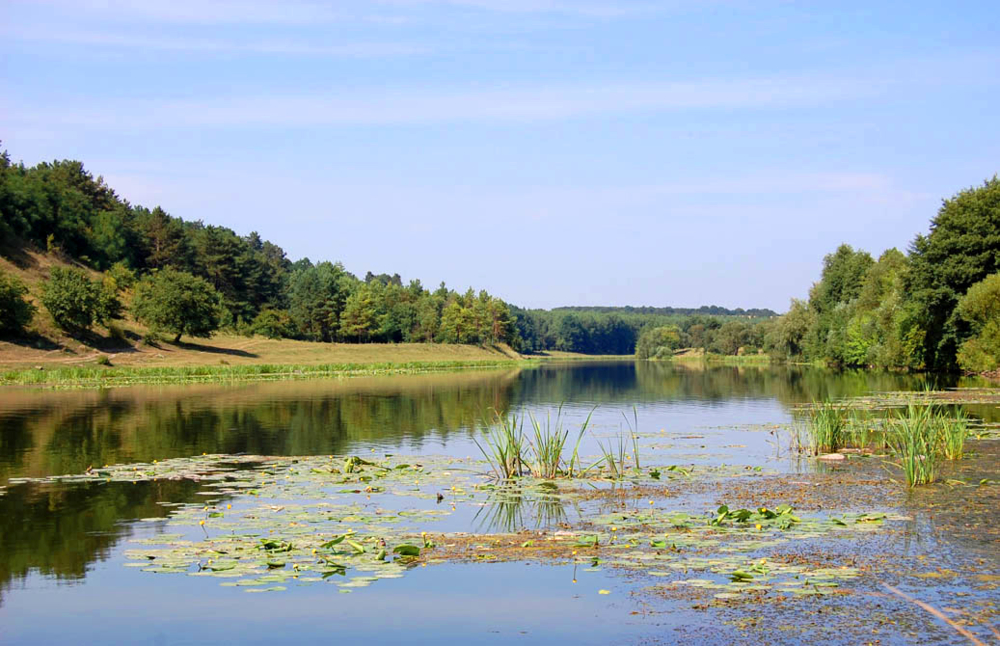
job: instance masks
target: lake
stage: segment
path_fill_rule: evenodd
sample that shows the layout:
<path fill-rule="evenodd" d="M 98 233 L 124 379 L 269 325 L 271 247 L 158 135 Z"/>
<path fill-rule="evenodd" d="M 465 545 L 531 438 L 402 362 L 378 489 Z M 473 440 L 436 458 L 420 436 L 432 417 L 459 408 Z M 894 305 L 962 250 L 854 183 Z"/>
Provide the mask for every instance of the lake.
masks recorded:
<path fill-rule="evenodd" d="M 1000 566 L 996 522 L 1000 470 L 995 439 L 970 439 L 967 458 L 944 468 L 943 483 L 909 492 L 888 458 L 856 458 L 826 465 L 793 449 L 806 421 L 800 407 L 811 402 L 907 391 L 985 386 L 980 380 L 796 367 L 738 367 L 619 362 L 566 362 L 513 370 L 257 384 L 141 387 L 70 391 L 15 389 L 0 390 L 0 642 L 9 644 L 82 642 L 171 644 L 359 641 L 396 644 L 687 643 L 859 643 L 964 643 L 952 627 L 879 586 L 886 582 L 947 612 L 986 640 L 997 621 Z M 493 411 L 529 412 L 543 426 L 559 418 L 574 443 L 580 425 L 591 416 L 580 446 L 581 463 L 593 464 L 634 428 L 639 451 L 630 443 L 617 445 L 642 481 L 559 483 L 557 493 L 500 491 L 480 450 Z M 741 534 L 736 548 L 703 529 L 721 503 L 749 507 L 791 505 L 809 531 L 790 540 L 766 522 L 752 544 Z M 212 566 L 202 541 L 211 540 L 217 562 L 234 558 L 217 546 L 248 527 L 257 522 L 258 582 Z M 292 557 L 292 545 L 338 527 L 361 543 L 355 555 L 327 547 L 348 574 L 316 569 L 316 549 Z M 762 585 L 735 589 L 728 557 L 733 552 L 770 563 L 745 575 Z M 369 557 L 379 545 L 426 540 L 419 559 Z M 1000 407 L 973 399 L 964 409 L 990 438 Z M 577 540 L 572 552 L 531 550 Z M 371 477 L 352 478 L 349 456 Z M 838 533 L 844 518 L 866 531 Z M 804 578 L 815 594 L 792 595 Z M 662 547 L 662 519 L 672 514 Z M 638 565 L 662 557 L 662 568 Z M 601 545 L 583 545 L 592 533 Z"/>

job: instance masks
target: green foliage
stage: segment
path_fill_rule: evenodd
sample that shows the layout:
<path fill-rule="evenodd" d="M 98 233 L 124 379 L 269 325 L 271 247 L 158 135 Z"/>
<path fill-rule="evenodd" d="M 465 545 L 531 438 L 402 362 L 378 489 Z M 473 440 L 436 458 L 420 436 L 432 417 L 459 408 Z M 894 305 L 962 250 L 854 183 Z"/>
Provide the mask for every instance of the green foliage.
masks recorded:
<path fill-rule="evenodd" d="M 24 298 L 28 293 L 26 286 L 14 276 L 0 270 L 0 334 L 7 335 L 19 335 L 31 321 L 35 312 L 35 307 Z"/>
<path fill-rule="evenodd" d="M 811 419 L 810 432 L 813 455 L 835 452 L 844 446 L 845 434 L 845 413 L 833 403 L 828 401 L 814 406 Z"/>
<path fill-rule="evenodd" d="M 293 320 L 287 311 L 272 309 L 268 308 L 261 311 L 254 320 L 251 326 L 252 333 L 260 335 L 270 339 L 289 338 L 295 336 L 295 330 Z"/>
<path fill-rule="evenodd" d="M 93 282 L 84 270 L 73 268 L 57 267 L 52 268 L 50 278 L 42 287 L 42 302 L 58 326 L 68 331 L 77 331 L 90 328 L 95 321 L 104 324 L 121 317 L 122 305 L 118 298 L 113 284 Z"/>
<path fill-rule="evenodd" d="M 984 372 L 997 370 L 1000 365 L 1000 271 L 973 285 L 960 300 L 956 309 L 958 316 L 971 327 L 972 336 L 962 343 L 957 356 L 959 366 L 970 372 Z"/>
<path fill-rule="evenodd" d="M 219 295 L 211 285 L 202 278 L 168 268 L 161 270 L 142 279 L 136 286 L 131 313 L 139 320 L 155 331 L 169 332 L 175 335 L 175 342 L 179 341 L 182 335 L 198 337 L 209 337 L 219 326 Z"/>
<path fill-rule="evenodd" d="M 124 290 L 131 289 L 135 284 L 137 279 L 135 271 L 131 269 L 121 261 L 113 264 L 106 272 L 106 276 L 112 279 L 117 290 Z"/>
<path fill-rule="evenodd" d="M 963 191 L 945 202 L 931 224 L 931 234 L 917 236 L 908 256 L 895 249 L 888 250 L 875 262 L 868 253 L 843 245 L 825 258 L 821 279 L 812 287 L 808 306 L 794 301 L 790 310 L 769 328 L 764 343 L 771 354 L 781 358 L 800 358 L 849 366 L 914 369 L 948 370 L 959 366 L 973 372 L 997 370 L 1000 353 L 1000 315 L 982 310 L 997 299 L 995 282 L 972 291 L 972 287 L 1000 269 L 1000 180 L 993 178 L 980 187 Z M 965 310 L 958 307 L 967 291 L 971 294 Z"/>
<path fill-rule="evenodd" d="M 656 359 L 670 359 L 673 353 L 681 344 L 681 329 L 676 326 L 658 326 L 644 329 L 637 340 L 635 353 L 636 358 L 641 360 Z"/>
<path fill-rule="evenodd" d="M 890 435 L 890 443 L 897 456 L 909 486 L 933 483 L 936 478 L 938 463 L 938 451 L 941 425 L 937 423 L 931 407 L 910 405 L 905 412 L 901 412 L 897 415 L 895 432 Z"/>
<path fill-rule="evenodd" d="M 933 369 L 948 369 L 956 366 L 958 349 L 969 333 L 968 325 L 955 311 L 958 301 L 974 285 L 1000 270 L 1000 180 L 995 176 L 979 187 L 964 190 L 945 202 L 932 222 L 930 235 L 916 237 L 911 253 L 912 268 L 909 289 L 925 333 L 924 350 L 927 367 Z"/>

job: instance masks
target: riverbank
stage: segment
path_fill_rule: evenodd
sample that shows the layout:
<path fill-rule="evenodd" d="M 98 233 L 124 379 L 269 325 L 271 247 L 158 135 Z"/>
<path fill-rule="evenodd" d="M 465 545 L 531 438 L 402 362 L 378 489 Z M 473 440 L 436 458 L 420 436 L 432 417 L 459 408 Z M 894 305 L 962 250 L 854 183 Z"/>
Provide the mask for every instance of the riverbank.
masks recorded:
<path fill-rule="evenodd" d="M 102 352 L 81 343 L 50 350 L 0 342 L 0 385 L 35 385 L 61 387 L 101 387 L 161 383 L 197 383 L 215 381 L 265 381 L 340 376 L 407 374 L 450 370 L 510 367 L 526 363 L 522 356 L 507 347 L 487 348 L 464 345 L 434 344 L 340 344 L 216 335 L 210 339 L 175 344 L 163 342 L 153 345 L 140 345 Z"/>

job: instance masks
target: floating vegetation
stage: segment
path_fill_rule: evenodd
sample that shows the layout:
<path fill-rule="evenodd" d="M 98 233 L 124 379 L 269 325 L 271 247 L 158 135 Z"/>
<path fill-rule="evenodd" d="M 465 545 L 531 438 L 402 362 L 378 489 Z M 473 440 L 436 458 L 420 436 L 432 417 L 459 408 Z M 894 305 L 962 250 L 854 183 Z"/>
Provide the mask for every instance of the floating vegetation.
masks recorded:
<path fill-rule="evenodd" d="M 753 591 L 772 590 L 795 595 L 826 594 L 841 582 L 858 576 L 857 569 L 835 566 L 819 568 L 781 560 L 774 549 L 793 541 L 830 539 L 879 529 L 885 521 L 903 519 L 886 513 L 804 515 L 786 504 L 746 509 L 723 506 L 702 512 L 660 509 L 653 503 L 620 496 L 621 491 L 648 494 L 669 479 L 753 477 L 761 472 L 746 467 L 645 465 L 647 471 L 630 468 L 628 480 L 609 482 L 602 472 L 587 480 L 520 478 L 516 481 L 489 479 L 484 462 L 436 456 L 329 456 L 285 457 L 207 455 L 195 457 L 88 469 L 85 473 L 47 478 L 43 482 L 130 482 L 184 478 L 203 482 L 204 503 L 173 504 L 162 534 L 134 540 L 127 565 L 152 574 L 180 574 L 217 580 L 224 586 L 260 593 L 313 584 L 335 584 L 343 593 L 405 574 L 412 566 L 450 561 L 543 560 L 547 562 L 567 561 L 586 568 L 621 568 L 669 579 L 665 586 L 705 590 L 720 600 L 731 600 Z M 478 534 L 455 532 L 457 527 L 476 526 Z"/>

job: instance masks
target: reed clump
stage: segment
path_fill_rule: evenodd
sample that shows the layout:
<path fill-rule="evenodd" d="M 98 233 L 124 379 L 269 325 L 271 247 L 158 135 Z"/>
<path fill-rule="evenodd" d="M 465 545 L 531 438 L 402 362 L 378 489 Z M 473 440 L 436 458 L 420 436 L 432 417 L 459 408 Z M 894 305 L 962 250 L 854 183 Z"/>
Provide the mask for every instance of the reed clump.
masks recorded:
<path fill-rule="evenodd" d="M 474 440 L 497 478 L 505 480 L 528 474 L 536 478 L 551 479 L 563 476 L 572 478 L 583 475 L 587 470 L 582 467 L 579 450 L 582 441 L 589 427 L 593 409 L 578 430 L 569 458 L 563 458 L 571 432 L 564 428 L 562 422 L 562 406 L 559 407 L 555 420 L 547 414 L 544 424 L 531 415 L 495 414 L 493 422 L 489 424 L 482 444 L 478 439 Z M 529 421 L 531 434 L 527 435 L 524 431 L 525 417 Z"/>
<path fill-rule="evenodd" d="M 845 426 L 844 411 L 839 408 L 833 402 L 827 401 L 820 404 L 816 404 L 813 408 L 810 427 L 811 445 L 813 455 L 818 455 L 824 453 L 833 453 L 844 446 L 845 438 Z"/>
<path fill-rule="evenodd" d="M 814 405 L 809 428 L 812 454 L 817 455 L 849 448 L 860 450 L 877 449 L 890 449 L 899 461 L 895 464 L 902 470 L 909 487 L 933 483 L 937 477 L 941 459 L 957 460 L 962 458 L 966 441 L 970 434 L 969 420 L 961 408 L 952 413 L 947 408 L 911 403 L 904 409 L 883 418 L 876 418 L 868 411 L 842 409 L 830 401 Z"/>

